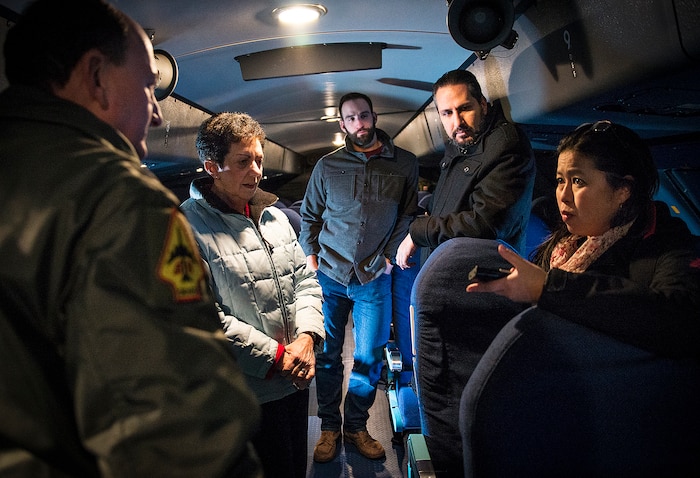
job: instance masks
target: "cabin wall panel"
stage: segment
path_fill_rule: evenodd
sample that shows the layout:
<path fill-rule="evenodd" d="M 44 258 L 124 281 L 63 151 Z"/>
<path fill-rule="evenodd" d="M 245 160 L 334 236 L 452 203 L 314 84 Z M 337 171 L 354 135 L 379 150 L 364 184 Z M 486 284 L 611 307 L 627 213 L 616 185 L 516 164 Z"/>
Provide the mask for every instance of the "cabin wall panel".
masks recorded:
<path fill-rule="evenodd" d="M 621 84 L 651 80 L 697 64 L 687 53 L 700 49 L 700 33 L 692 27 L 700 22 L 700 8 L 696 8 L 699 0 L 690 0 L 675 2 L 685 5 L 682 15 L 677 18 L 674 2 L 667 0 L 640 1 L 628 0 L 612 2 L 600 0 L 537 0 L 516 20 L 514 28 L 519 34 L 518 42 L 512 51 L 496 47 L 485 61 L 476 61 L 468 67 L 479 79 L 489 100 L 502 98 L 506 115 L 514 121 L 522 123 L 535 122 L 574 125 L 583 118 L 572 119 L 550 115 L 569 105 L 588 100 Z M 591 109 L 591 116 L 600 115 Z"/>
<path fill-rule="evenodd" d="M 195 144 L 197 132 L 202 122 L 211 116 L 209 113 L 194 107 L 171 96 L 159 102 L 163 118 L 163 122 L 161 126 L 149 129 L 147 140 L 150 160 L 185 161 L 189 160 L 199 162 Z"/>

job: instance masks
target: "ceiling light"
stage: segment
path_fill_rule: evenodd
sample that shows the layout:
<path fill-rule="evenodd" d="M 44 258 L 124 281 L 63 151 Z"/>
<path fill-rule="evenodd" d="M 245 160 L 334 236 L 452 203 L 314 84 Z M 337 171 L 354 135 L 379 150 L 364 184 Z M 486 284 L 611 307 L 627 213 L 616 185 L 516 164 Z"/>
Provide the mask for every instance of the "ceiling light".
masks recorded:
<path fill-rule="evenodd" d="M 277 18 L 281 23 L 288 24 L 297 24 L 308 23 L 316 20 L 327 13 L 327 9 L 323 5 L 317 4 L 296 4 L 275 8 L 272 12 L 273 16 Z"/>
<path fill-rule="evenodd" d="M 336 132 L 333 139 L 332 144 L 337 147 L 341 146 L 345 144 L 345 135 L 342 133 Z"/>
<path fill-rule="evenodd" d="M 323 121 L 331 122 L 335 122 L 339 121 L 339 117 L 337 113 L 337 111 L 335 107 L 328 107 L 324 108 L 324 114 L 320 119 Z"/>

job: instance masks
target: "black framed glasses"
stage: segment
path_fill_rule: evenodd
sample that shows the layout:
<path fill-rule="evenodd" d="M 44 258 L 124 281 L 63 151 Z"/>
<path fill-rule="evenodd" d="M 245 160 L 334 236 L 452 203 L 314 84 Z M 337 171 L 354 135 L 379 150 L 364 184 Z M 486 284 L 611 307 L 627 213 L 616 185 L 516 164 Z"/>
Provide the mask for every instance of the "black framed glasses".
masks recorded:
<path fill-rule="evenodd" d="M 610 120 L 601 120 L 594 123 L 584 123 L 579 126 L 574 130 L 578 132 L 585 129 L 587 133 L 589 131 L 596 133 L 607 133 L 612 134 L 619 144 L 625 149 L 629 149 L 629 144 L 625 141 L 617 134 L 615 126 Z"/>

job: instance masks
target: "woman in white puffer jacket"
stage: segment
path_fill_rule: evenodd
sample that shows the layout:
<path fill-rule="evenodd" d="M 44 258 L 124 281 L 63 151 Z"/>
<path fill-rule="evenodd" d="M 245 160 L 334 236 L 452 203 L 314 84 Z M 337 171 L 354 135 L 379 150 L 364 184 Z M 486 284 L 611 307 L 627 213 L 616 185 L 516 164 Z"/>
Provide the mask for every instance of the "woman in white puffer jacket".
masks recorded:
<path fill-rule="evenodd" d="M 197 138 L 197 150 L 208 176 L 193 181 L 189 198 L 181 206 L 193 228 L 202 256 L 210 268 L 215 296 L 220 307 L 222 324 L 248 382 L 263 407 L 260 432 L 254 441 L 267 476 L 306 476 L 309 383 L 315 374 L 315 351 L 321 351 L 324 335 L 322 308 L 322 293 L 314 272 L 306 268 L 306 258 L 285 213 L 273 206 L 277 197 L 258 188 L 262 173 L 264 132 L 256 121 L 245 113 L 221 113 L 205 121 L 200 128 Z"/>

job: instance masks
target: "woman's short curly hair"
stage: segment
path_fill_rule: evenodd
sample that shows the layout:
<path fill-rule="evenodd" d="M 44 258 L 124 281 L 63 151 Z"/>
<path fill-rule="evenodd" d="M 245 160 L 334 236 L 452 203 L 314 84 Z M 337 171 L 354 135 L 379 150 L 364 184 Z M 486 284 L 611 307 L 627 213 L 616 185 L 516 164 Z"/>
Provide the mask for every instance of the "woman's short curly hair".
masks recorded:
<path fill-rule="evenodd" d="M 239 112 L 224 112 L 215 115 L 204 121 L 200 126 L 196 140 L 196 145 L 199 157 L 202 162 L 209 160 L 213 161 L 217 164 L 222 165 L 226 156 L 230 152 L 230 144 L 258 139 L 263 146 L 266 135 L 260 124 L 248 114 Z"/>

